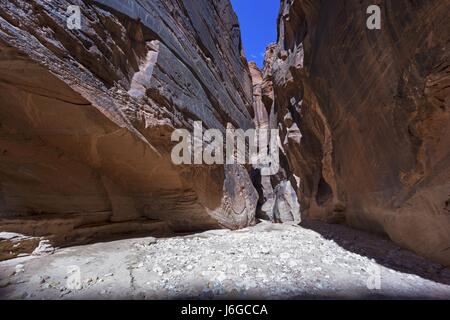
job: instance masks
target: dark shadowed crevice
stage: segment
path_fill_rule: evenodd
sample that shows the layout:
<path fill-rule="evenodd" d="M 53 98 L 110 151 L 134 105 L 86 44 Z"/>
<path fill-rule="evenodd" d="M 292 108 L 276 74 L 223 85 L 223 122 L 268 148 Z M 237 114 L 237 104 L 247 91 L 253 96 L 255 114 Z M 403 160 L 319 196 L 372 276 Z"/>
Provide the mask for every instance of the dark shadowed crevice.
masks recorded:
<path fill-rule="evenodd" d="M 316 201 L 318 205 L 322 206 L 324 205 L 332 198 L 333 194 L 332 190 L 330 186 L 325 180 L 323 177 L 321 177 L 318 184 L 318 187 L 316 195 Z"/>

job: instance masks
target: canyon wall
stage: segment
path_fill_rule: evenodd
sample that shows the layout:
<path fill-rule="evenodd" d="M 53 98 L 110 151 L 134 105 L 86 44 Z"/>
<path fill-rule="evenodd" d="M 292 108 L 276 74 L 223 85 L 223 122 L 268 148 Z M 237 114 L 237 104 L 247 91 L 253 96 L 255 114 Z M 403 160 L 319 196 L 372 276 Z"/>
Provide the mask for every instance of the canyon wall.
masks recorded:
<path fill-rule="evenodd" d="M 172 148 L 179 141 L 171 142 L 171 134 L 176 129 L 192 130 L 194 121 L 202 121 L 205 129 L 212 128 L 224 131 L 228 124 L 234 127 L 246 129 L 253 127 L 252 84 L 247 62 L 242 53 L 239 24 L 229 1 L 191 0 L 108 1 L 24 0 L 0 0 L 0 230 L 36 237 L 47 236 L 56 244 L 87 242 L 97 237 L 140 232 L 192 231 L 219 227 L 238 228 L 254 224 L 257 196 L 246 167 L 237 165 L 221 166 L 174 166 L 170 156 Z M 81 29 L 68 29 L 68 6 L 74 4 L 81 8 Z M 4 239 L 19 238 L 10 234 Z"/>
<path fill-rule="evenodd" d="M 274 133 L 273 129 L 278 129 L 277 116 L 273 96 L 272 82 L 270 78 L 271 67 L 270 56 L 267 56 L 266 66 L 261 71 L 254 61 L 249 63 L 253 86 L 253 98 L 254 120 L 255 127 L 259 130 L 269 130 L 269 137 L 276 139 L 278 147 L 280 150 L 279 159 L 278 172 L 270 175 L 266 175 L 263 170 L 264 162 L 260 160 L 260 164 L 253 167 L 252 174 L 253 183 L 259 193 L 259 198 L 256 213 L 257 218 L 270 221 L 276 223 L 292 223 L 297 224 L 301 222 L 301 216 L 300 207 L 297 194 L 298 192 L 298 181 L 291 172 L 288 165 L 285 153 L 279 141 L 279 134 L 275 137 L 271 137 Z M 267 147 L 270 153 L 270 143 Z"/>
<path fill-rule="evenodd" d="M 399 244 L 446 265 L 450 265 L 450 48 L 449 0 L 423 1 L 375 1 L 382 9 L 382 30 L 368 30 L 366 9 L 374 1 L 282 0 L 279 19 L 278 42 L 268 47 L 264 69 L 260 70 L 243 56 L 239 24 L 228 0 L 31 0 L 0 0 L 0 260 L 47 246 L 44 237 L 59 246 L 128 234 L 164 234 L 224 227 L 235 229 L 254 224 L 256 217 L 277 222 L 299 222 L 302 218 L 322 220 L 385 234 Z M 176 141 L 170 141 L 174 129 L 193 130 L 193 121 L 202 121 L 205 129 L 214 128 L 224 132 L 227 127 L 280 129 L 280 171 L 275 176 L 261 176 L 260 169 L 241 166 L 173 165 L 170 155 Z M 81 8 L 81 30 L 70 29 L 67 25 L 70 4 Z"/>
<path fill-rule="evenodd" d="M 264 81 L 269 84 L 263 98 L 270 102 L 272 84 L 278 121 L 282 129 L 281 138 L 290 168 L 300 179 L 299 193 L 303 216 L 336 223 L 346 223 L 354 227 L 386 234 L 397 243 L 449 266 L 450 262 L 450 23 L 450 0 L 410 1 L 403 0 L 385 1 L 283 0 L 279 18 L 278 45 L 269 47 L 266 64 L 273 65 Z M 377 3 L 381 9 L 381 30 L 370 30 L 366 27 L 367 7 Z"/>

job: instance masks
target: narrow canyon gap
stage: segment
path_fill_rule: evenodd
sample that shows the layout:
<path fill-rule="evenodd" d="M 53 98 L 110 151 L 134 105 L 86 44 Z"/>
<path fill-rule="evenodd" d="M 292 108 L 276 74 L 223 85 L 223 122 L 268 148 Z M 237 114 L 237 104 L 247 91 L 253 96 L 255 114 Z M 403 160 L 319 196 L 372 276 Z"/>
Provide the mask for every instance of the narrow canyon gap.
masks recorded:
<path fill-rule="evenodd" d="M 80 1 L 82 30 L 68 30 L 65 13 L 71 1 L 0 1 L 0 230 L 28 235 L 19 248 L 10 240 L 1 240 L 1 259 L 13 258 L 20 253 L 33 251 L 43 236 L 57 245 L 85 243 L 101 238 L 137 234 L 165 234 L 220 228 L 237 229 L 254 225 L 258 219 L 292 223 L 316 219 L 331 223 L 343 223 L 356 228 L 387 235 L 398 244 L 446 266 L 450 265 L 450 129 L 449 123 L 450 69 L 448 41 L 450 37 L 450 1 L 376 1 L 382 9 L 382 30 L 369 30 L 366 26 L 368 0 L 356 1 L 282 0 L 278 20 L 278 40 L 267 47 L 263 70 L 244 56 L 238 20 L 229 0 Z M 272 177 L 259 175 L 260 169 L 237 165 L 225 166 L 175 166 L 170 162 L 171 134 L 177 128 L 191 129 L 195 120 L 201 120 L 206 127 L 224 131 L 228 123 L 236 128 L 280 128 L 281 171 Z"/>
<path fill-rule="evenodd" d="M 278 42 L 268 45 L 262 70 L 250 62 L 254 93 L 255 126 L 281 128 L 280 136 L 283 152 L 283 182 L 296 191 L 304 220 L 320 220 L 330 223 L 344 223 L 356 228 L 387 235 L 394 241 L 403 246 L 446 265 L 450 265 L 450 181 L 449 98 L 449 23 L 446 17 L 450 9 L 450 1 L 434 1 L 412 4 L 405 1 L 381 1 L 381 30 L 370 30 L 366 26 L 370 1 L 345 1 L 284 0 L 281 4 L 278 20 Z M 259 216 L 274 219 L 276 196 L 273 191 L 279 183 L 276 179 L 263 177 L 257 184 L 260 195 Z M 296 210 L 291 206 L 283 212 L 290 214 Z"/>

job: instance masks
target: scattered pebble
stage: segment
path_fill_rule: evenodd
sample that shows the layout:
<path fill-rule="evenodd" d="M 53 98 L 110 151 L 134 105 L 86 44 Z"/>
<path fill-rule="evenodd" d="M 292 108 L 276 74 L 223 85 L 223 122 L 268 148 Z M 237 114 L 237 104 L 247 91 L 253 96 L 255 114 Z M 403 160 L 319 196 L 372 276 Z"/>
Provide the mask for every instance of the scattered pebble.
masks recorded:
<path fill-rule="evenodd" d="M 429 298 L 450 298 L 450 276 L 449 272 L 414 254 L 397 248 L 394 244 L 359 232 L 335 226 L 326 226 L 327 230 L 340 230 L 331 238 L 316 231 L 293 226 L 260 224 L 243 232 L 217 231 L 185 237 L 161 239 L 122 240 L 113 244 L 106 243 L 76 248 L 58 249 L 58 254 L 42 256 L 27 262 L 27 269 L 39 271 L 40 276 L 31 281 L 19 283 L 26 280 L 23 264 L 11 265 L 6 274 L 14 268 L 15 274 L 4 293 L 0 284 L 0 295 L 6 294 L 19 298 L 25 291 L 31 294 L 22 296 L 28 299 L 33 293 L 35 298 L 67 298 L 68 291 L 59 284 L 58 279 L 67 279 L 67 265 L 80 263 L 82 279 L 91 274 L 83 283 L 83 289 L 73 291 L 69 298 L 92 298 L 97 295 L 103 298 L 150 298 L 154 299 L 199 298 L 203 299 L 222 298 L 294 298 L 316 294 L 320 296 L 341 297 L 376 296 L 395 296 Z M 367 284 L 377 270 L 381 270 L 381 290 L 371 290 Z M 356 246 L 352 250 L 342 247 L 342 238 Z M 101 253 L 101 259 L 93 258 L 94 249 Z M 357 242 L 352 242 L 352 236 L 358 232 Z M 107 277 L 115 280 L 104 282 Z M 393 262 L 390 268 L 387 259 Z M 3 269 L 0 264 L 0 278 Z M 439 281 L 433 282 L 433 275 Z M 390 252 L 388 259 L 385 252 Z"/>
<path fill-rule="evenodd" d="M 25 266 L 22 264 L 17 264 L 15 267 L 15 274 L 19 274 L 24 272 L 25 270 Z"/>

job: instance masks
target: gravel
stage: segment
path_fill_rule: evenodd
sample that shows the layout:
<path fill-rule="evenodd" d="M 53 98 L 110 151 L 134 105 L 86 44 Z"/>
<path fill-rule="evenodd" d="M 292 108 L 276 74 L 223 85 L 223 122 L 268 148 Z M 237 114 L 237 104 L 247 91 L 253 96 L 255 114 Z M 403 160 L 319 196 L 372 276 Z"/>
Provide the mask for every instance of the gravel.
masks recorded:
<path fill-rule="evenodd" d="M 405 298 L 450 299 L 450 270 L 396 246 L 387 239 L 357 231 L 342 226 L 313 223 L 301 226 L 281 225 L 262 223 L 254 227 L 237 231 L 215 230 L 193 235 L 163 239 L 148 238 L 124 240 L 60 249 L 49 255 L 18 258 L 0 263 L 0 298 L 5 299 L 203 299 L 309 299 L 332 298 L 348 299 L 357 298 Z"/>

